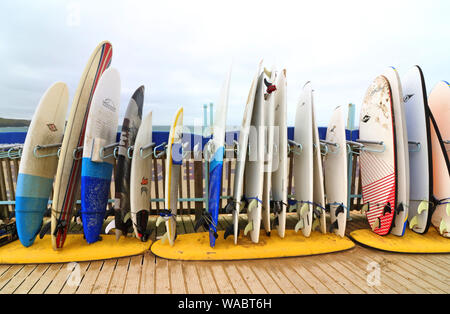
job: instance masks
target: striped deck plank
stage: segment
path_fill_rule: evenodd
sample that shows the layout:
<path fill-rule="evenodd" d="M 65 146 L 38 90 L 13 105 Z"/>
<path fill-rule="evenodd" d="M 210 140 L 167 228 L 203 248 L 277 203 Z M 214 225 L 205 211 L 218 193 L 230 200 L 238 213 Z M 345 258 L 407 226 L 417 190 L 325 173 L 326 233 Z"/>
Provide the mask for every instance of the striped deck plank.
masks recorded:
<path fill-rule="evenodd" d="M 74 285 L 72 269 L 73 264 L 31 265 L 0 265 L 0 293 L 5 294 L 15 293 L 52 294 L 64 293 L 91 294 L 99 293 L 104 294 L 138 294 L 166 293 L 181 294 L 226 294 L 317 293 L 371 294 L 394 293 L 450 293 L 450 254 L 404 254 L 384 252 L 356 245 L 354 249 L 344 252 L 314 256 L 252 261 L 206 262 L 171 261 L 155 257 L 150 251 L 138 256 L 100 261 L 79 263 L 80 285 Z M 180 233 L 193 232 L 195 215 L 184 215 L 177 218 Z M 380 281 L 378 285 L 369 286 L 367 281 L 370 270 L 368 264 L 375 261 L 380 267 Z M 363 215 L 353 212 L 352 219 L 348 224 L 347 235 L 353 230 L 368 227 Z M 223 228 L 230 224 L 230 215 L 221 217 L 219 225 Z M 295 224 L 296 213 L 288 214 L 288 226 Z M 241 215 L 239 225 L 245 225 L 246 215 Z M 157 228 L 158 237 L 164 232 L 163 228 Z M 150 227 L 154 228 L 155 218 L 151 218 Z"/>

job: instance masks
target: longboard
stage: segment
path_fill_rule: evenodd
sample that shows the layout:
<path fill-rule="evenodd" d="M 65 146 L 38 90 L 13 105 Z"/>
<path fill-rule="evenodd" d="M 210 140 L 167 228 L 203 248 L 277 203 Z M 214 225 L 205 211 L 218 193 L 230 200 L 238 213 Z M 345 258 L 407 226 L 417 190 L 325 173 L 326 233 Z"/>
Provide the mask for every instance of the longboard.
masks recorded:
<path fill-rule="evenodd" d="M 313 223 L 312 228 L 313 232 L 318 226 L 323 235 L 327 232 L 326 225 L 325 196 L 324 186 L 323 169 L 321 147 L 318 128 L 316 121 L 316 117 L 314 103 L 312 105 L 312 121 L 313 149 L 313 219 L 312 217 Z"/>
<path fill-rule="evenodd" d="M 220 205 L 220 197 L 222 193 L 223 160 L 225 151 L 225 143 L 226 121 L 228 106 L 229 92 L 231 76 L 231 68 L 222 87 L 220 96 L 216 111 L 216 116 L 213 127 L 213 137 L 210 145 L 212 159 L 210 160 L 209 175 L 209 206 L 208 211 L 210 219 L 209 220 L 209 232 L 210 246 L 214 248 L 217 235 L 217 227 Z"/>
<path fill-rule="evenodd" d="M 264 105 L 265 114 L 264 125 L 265 127 L 266 141 L 264 163 L 264 179 L 262 201 L 263 201 L 262 208 L 262 220 L 266 235 L 270 235 L 271 231 L 271 199 L 272 177 L 272 173 L 276 165 L 274 165 L 274 143 L 275 129 L 274 125 L 275 105 L 275 98 L 278 92 L 275 83 L 277 73 L 273 67 L 271 71 L 265 70 L 265 76 L 264 81 L 266 88 L 264 97 L 265 99 Z"/>
<path fill-rule="evenodd" d="M 244 175 L 248 152 L 248 146 L 251 120 L 256 94 L 258 79 L 261 72 L 262 60 L 258 66 L 257 72 L 254 77 L 250 88 L 244 111 L 243 118 L 239 134 L 235 175 L 234 184 L 233 199 L 227 206 L 226 210 L 232 214 L 233 224 L 229 226 L 223 236 L 226 238 L 230 235 L 234 234 L 234 243 L 237 244 L 239 233 L 239 213 L 244 207 L 245 202 L 242 202 L 244 181 Z"/>
<path fill-rule="evenodd" d="M 427 233 L 431 222 L 431 218 L 433 211 L 432 196 L 433 198 L 433 172 L 432 161 L 430 120 L 428 107 L 427 94 L 424 77 L 422 71 L 419 66 L 415 66 L 403 77 L 402 84 L 406 114 L 408 137 L 409 144 L 410 176 L 410 182 L 414 182 L 410 186 L 410 202 L 408 214 L 409 228 L 417 233 L 422 234 Z"/>
<path fill-rule="evenodd" d="M 107 159 L 108 151 L 102 150 L 107 146 L 115 143 L 117 135 L 118 122 L 120 103 L 120 98 L 121 84 L 119 72 L 113 68 L 108 68 L 103 74 L 94 93 L 87 123 L 83 152 L 81 180 L 81 215 L 83 226 L 84 235 L 87 243 L 91 244 L 100 240 L 100 235 L 105 216 L 114 162 L 112 155 Z"/>
<path fill-rule="evenodd" d="M 183 120 L 183 108 L 181 107 L 176 112 L 169 134 L 167 150 L 165 181 L 165 210 L 160 213 L 156 223 L 157 228 L 161 222 L 165 222 L 166 231 L 161 240 L 162 242 L 169 241 L 170 246 L 173 246 L 177 235 L 176 224 L 176 220 L 178 201 L 179 182 L 183 155 L 182 148 Z"/>
<path fill-rule="evenodd" d="M 294 165 L 293 170 L 295 193 L 295 198 L 297 202 L 297 209 L 298 221 L 295 227 L 296 232 L 301 229 L 304 236 L 309 237 L 312 229 L 313 209 L 312 203 L 313 199 L 313 180 L 314 176 L 313 169 L 313 126 L 312 122 L 313 90 L 310 82 L 307 82 L 304 86 L 297 106 L 295 122 L 294 137 L 294 141 L 302 145 L 302 152 L 294 154 Z"/>
<path fill-rule="evenodd" d="M 104 71 L 108 68 L 111 62 L 113 49 L 109 42 L 102 42 L 97 47 L 92 54 L 82 75 L 72 103 L 70 114 L 68 119 L 56 173 L 52 206 L 51 227 L 52 245 L 53 249 L 62 249 L 64 244 L 72 216 L 72 213 L 80 187 L 81 171 L 81 155 L 78 148 L 83 146 L 87 119 L 91 104 L 93 95 L 99 80 Z"/>
<path fill-rule="evenodd" d="M 250 237 L 253 243 L 259 243 L 262 206 L 262 198 L 264 178 L 264 162 L 265 140 L 264 123 L 265 119 L 264 97 L 265 90 L 264 77 L 264 72 L 259 75 L 255 96 L 255 100 L 251 120 L 251 127 L 249 137 L 249 155 L 246 161 L 244 179 L 244 197 L 247 203 L 247 210 L 248 220 L 244 231 L 244 235 L 250 233 Z"/>
<path fill-rule="evenodd" d="M 275 84 L 277 89 L 277 92 L 275 96 L 275 104 L 274 125 L 278 132 L 275 132 L 275 145 L 273 162 L 275 163 L 274 167 L 274 171 L 272 175 L 272 195 L 274 218 L 273 225 L 277 230 L 279 237 L 284 238 L 285 236 L 286 220 L 286 213 L 288 201 L 287 199 L 288 193 L 288 160 L 287 149 L 288 145 L 287 122 L 287 91 L 286 70 L 283 70 L 278 76 Z"/>
<path fill-rule="evenodd" d="M 360 140 L 364 141 L 383 142 L 385 149 L 380 149 L 379 145 L 367 144 L 366 143 L 360 154 L 360 166 L 362 185 L 362 193 L 363 201 L 368 207 L 366 214 L 369 224 L 374 232 L 379 235 L 387 235 L 390 231 L 394 215 L 394 208 L 396 203 L 397 187 L 396 162 L 396 145 L 395 126 L 393 102 L 391 94 L 391 89 L 388 80 L 383 76 L 378 76 L 368 89 L 362 104 L 360 119 Z"/>
<path fill-rule="evenodd" d="M 16 190 L 16 199 L 15 212 L 17 232 L 19 239 L 23 246 L 28 247 L 32 245 L 42 226 L 45 210 L 47 209 L 48 203 L 53 186 L 53 182 L 57 167 L 58 159 L 56 155 L 41 158 L 37 157 L 43 154 L 34 150 L 38 146 L 60 144 L 63 138 L 65 118 L 68 102 L 68 89 L 65 83 L 55 83 L 44 94 L 34 114 L 24 143 L 17 181 Z M 55 148 L 48 148 L 41 151 L 46 155 L 55 154 Z"/>
<path fill-rule="evenodd" d="M 116 238 L 117 240 L 123 235 L 127 235 L 128 231 L 132 225 L 130 209 L 130 183 L 131 161 L 128 157 L 128 148 L 134 145 L 137 133 L 141 123 L 145 89 L 143 85 L 134 92 L 126 111 L 122 126 L 115 170 L 115 189 L 114 212 L 115 219 L 114 221 Z"/>
<path fill-rule="evenodd" d="M 402 88 L 399 76 L 397 70 L 391 66 L 385 71 L 384 75 L 387 79 L 391 87 L 391 94 L 393 102 L 395 121 L 395 125 L 397 160 L 396 172 L 397 180 L 397 196 L 395 208 L 393 208 L 394 214 L 394 219 L 392 224 L 391 233 L 397 236 L 403 236 L 406 228 L 408 214 L 410 193 L 410 179 L 408 139 L 407 131 L 405 110 L 404 105 Z"/>
<path fill-rule="evenodd" d="M 348 204 L 347 203 L 347 162 L 346 139 L 345 126 L 343 112 L 342 106 L 340 106 L 335 109 L 327 128 L 326 141 L 335 144 L 338 146 L 328 145 L 329 150 L 324 159 L 324 175 L 327 204 L 330 210 L 330 233 L 334 233 L 342 237 L 345 237 Z"/>
<path fill-rule="evenodd" d="M 439 232 L 443 236 L 449 238 L 450 234 L 450 178 L 449 145 L 443 142 L 450 140 L 450 128 L 449 124 L 450 116 L 450 85 L 446 82 L 442 81 L 437 84 L 429 95 L 428 102 L 431 113 L 432 122 L 431 135 L 432 154 L 433 166 L 433 182 L 434 196 L 436 199 L 437 205 L 431 219 L 432 224 Z"/>
<path fill-rule="evenodd" d="M 152 163 L 152 149 L 144 149 L 152 143 L 152 112 L 150 112 L 143 120 L 137 134 L 132 157 L 130 180 L 130 198 L 131 218 L 133 225 L 134 232 L 137 238 L 143 241 L 148 241 L 147 227 L 150 208 Z"/>

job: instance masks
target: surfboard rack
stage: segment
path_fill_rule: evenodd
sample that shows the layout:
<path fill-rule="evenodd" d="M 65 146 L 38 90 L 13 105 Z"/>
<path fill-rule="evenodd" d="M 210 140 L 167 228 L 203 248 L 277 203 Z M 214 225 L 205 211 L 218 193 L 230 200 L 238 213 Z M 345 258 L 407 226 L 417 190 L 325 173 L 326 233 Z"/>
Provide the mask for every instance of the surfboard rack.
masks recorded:
<path fill-rule="evenodd" d="M 359 147 L 359 150 L 362 151 L 377 153 L 381 153 L 385 152 L 386 148 L 386 147 L 383 141 L 374 141 L 357 139 L 356 142 L 351 141 L 347 141 L 347 144 L 351 144 Z M 368 148 L 368 145 L 372 145 L 381 146 L 381 148 L 379 149 Z"/>
<path fill-rule="evenodd" d="M 82 155 L 81 157 L 77 157 L 77 154 L 82 152 L 83 150 L 83 146 L 82 146 L 75 148 L 73 151 L 72 156 L 74 160 L 80 160 L 82 159 Z"/>
<path fill-rule="evenodd" d="M 326 152 L 322 155 L 327 155 L 328 153 L 337 154 L 340 150 L 340 148 L 339 144 L 330 142 L 325 140 L 320 140 L 320 143 L 326 147 Z M 329 146 L 332 146 L 336 148 L 334 151 L 329 149 Z"/>
<path fill-rule="evenodd" d="M 107 158 L 113 157 L 116 159 L 118 159 L 118 148 L 119 142 L 111 144 L 101 147 L 99 153 L 100 159 L 104 160 L 105 159 L 109 159 Z M 106 156 L 104 155 L 106 150 L 112 149 L 113 147 L 113 153 L 106 155 Z"/>
<path fill-rule="evenodd" d="M 37 158 L 45 158 L 57 156 L 59 158 L 61 150 L 62 143 L 57 143 L 59 144 L 40 145 L 35 146 L 33 150 L 33 155 Z M 50 149 L 52 148 L 58 148 L 57 152 L 49 154 L 45 154 L 41 155 L 38 154 L 38 151 L 43 150 Z"/>
<path fill-rule="evenodd" d="M 421 149 L 421 144 L 420 142 L 408 141 L 408 142 L 409 145 L 413 145 L 417 148 L 413 149 L 409 149 L 409 152 L 419 152 Z"/>
<path fill-rule="evenodd" d="M 289 155 L 291 151 L 294 154 L 300 155 L 303 151 L 303 147 L 302 144 L 296 142 L 292 140 L 288 140 L 288 153 Z M 294 148 L 296 149 L 291 149 Z"/>
<path fill-rule="evenodd" d="M 7 152 L 5 157 L 7 157 L 12 160 L 21 158 L 23 147 L 24 146 L 14 146 L 9 148 Z"/>
<path fill-rule="evenodd" d="M 166 154 L 166 150 L 167 144 L 168 143 L 164 142 L 159 145 L 154 147 L 153 152 L 154 158 L 158 159 Z M 162 147 L 164 149 L 158 153 L 158 149 L 159 151 Z"/>

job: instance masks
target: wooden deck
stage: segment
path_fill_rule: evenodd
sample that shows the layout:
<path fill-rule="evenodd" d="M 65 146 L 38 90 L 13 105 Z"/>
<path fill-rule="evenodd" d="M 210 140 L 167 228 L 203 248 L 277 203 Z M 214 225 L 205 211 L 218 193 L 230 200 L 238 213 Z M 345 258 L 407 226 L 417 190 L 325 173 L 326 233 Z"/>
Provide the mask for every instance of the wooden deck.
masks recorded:
<path fill-rule="evenodd" d="M 81 281 L 79 285 L 74 284 L 71 275 L 73 264 L 29 265 L 0 265 L 0 293 L 5 294 L 148 294 L 156 293 L 161 294 L 281 294 L 318 293 L 359 294 L 372 293 L 376 294 L 393 293 L 450 293 L 450 254 L 417 255 L 397 254 L 378 251 L 357 245 L 354 249 L 344 252 L 306 257 L 248 261 L 216 262 L 201 262 L 169 261 L 156 257 L 150 252 L 134 257 L 79 263 Z M 180 233 L 193 232 L 194 215 L 178 216 L 178 229 Z M 353 212 L 347 229 L 348 233 L 356 229 L 367 228 L 365 221 L 361 215 Z M 380 285 L 369 286 L 367 280 L 372 271 L 368 266 L 375 261 L 380 268 Z M 229 218 L 223 216 L 220 220 L 220 227 L 224 228 L 229 222 Z M 294 220 L 291 215 L 288 220 L 288 226 L 292 227 Z M 156 236 L 161 235 L 162 230 L 157 230 Z"/>

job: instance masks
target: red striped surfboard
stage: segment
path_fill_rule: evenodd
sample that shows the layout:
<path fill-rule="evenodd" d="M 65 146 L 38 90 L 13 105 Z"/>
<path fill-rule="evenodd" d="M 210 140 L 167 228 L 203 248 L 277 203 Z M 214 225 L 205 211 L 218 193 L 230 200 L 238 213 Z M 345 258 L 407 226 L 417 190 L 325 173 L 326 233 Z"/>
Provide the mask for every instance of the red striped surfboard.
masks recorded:
<path fill-rule="evenodd" d="M 110 65 L 112 57 L 112 45 L 108 42 L 102 42 L 94 51 L 81 78 L 72 106 L 71 112 L 61 150 L 61 154 L 56 178 L 54 200 L 53 215 L 57 219 L 52 218 L 52 242 L 54 249 L 61 249 L 64 244 L 72 216 L 72 212 L 80 184 L 81 172 L 81 158 L 73 158 L 73 151 L 78 147 L 83 146 L 87 119 L 89 112 L 93 94 L 100 78 L 103 73 Z"/>
<path fill-rule="evenodd" d="M 383 76 L 377 77 L 369 88 L 364 99 L 361 111 L 360 120 L 360 139 L 364 141 L 370 141 L 383 142 L 386 149 L 382 152 L 376 152 L 372 150 L 380 150 L 380 146 L 370 145 L 365 145 L 367 149 L 362 150 L 360 156 L 360 165 L 363 202 L 369 205 L 369 210 L 366 215 L 369 223 L 376 234 L 381 235 L 387 235 L 390 231 L 393 221 L 397 195 L 396 155 L 395 126 L 395 118 L 393 112 L 393 104 L 390 85 L 387 79 Z"/>

